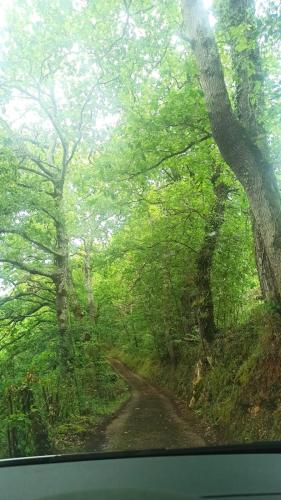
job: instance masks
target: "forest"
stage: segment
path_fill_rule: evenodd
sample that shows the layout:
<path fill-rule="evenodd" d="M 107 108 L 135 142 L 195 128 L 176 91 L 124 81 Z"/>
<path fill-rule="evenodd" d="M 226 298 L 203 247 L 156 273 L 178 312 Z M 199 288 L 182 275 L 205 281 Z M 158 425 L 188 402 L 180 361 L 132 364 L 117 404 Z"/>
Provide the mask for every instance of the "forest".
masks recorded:
<path fill-rule="evenodd" d="M 220 443 L 281 439 L 281 214 L 280 179 L 281 59 L 281 3 L 277 0 L 59 0 L 13 0 L 3 7 L 0 18 L 0 181 L 1 203 L 0 244 L 0 457 L 11 457 L 83 450 L 91 433 L 131 397 L 129 388 L 109 361 L 116 358 L 150 381 L 169 390 L 217 435 Z"/>

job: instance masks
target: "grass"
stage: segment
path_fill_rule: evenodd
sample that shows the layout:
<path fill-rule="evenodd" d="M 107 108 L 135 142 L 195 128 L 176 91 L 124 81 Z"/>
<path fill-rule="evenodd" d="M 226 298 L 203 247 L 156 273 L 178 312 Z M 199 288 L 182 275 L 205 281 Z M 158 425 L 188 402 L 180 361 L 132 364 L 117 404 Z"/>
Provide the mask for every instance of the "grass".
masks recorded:
<path fill-rule="evenodd" d="M 66 422 L 59 423 L 52 430 L 51 438 L 55 451 L 61 453 L 70 453 L 86 451 L 88 443 L 93 440 L 98 429 L 104 420 L 110 416 L 115 414 L 122 405 L 129 397 L 129 393 L 128 388 L 123 379 L 113 371 L 109 363 L 103 361 L 97 371 L 97 365 L 86 371 L 88 377 L 84 381 L 84 386 L 83 415 L 75 414 Z"/>

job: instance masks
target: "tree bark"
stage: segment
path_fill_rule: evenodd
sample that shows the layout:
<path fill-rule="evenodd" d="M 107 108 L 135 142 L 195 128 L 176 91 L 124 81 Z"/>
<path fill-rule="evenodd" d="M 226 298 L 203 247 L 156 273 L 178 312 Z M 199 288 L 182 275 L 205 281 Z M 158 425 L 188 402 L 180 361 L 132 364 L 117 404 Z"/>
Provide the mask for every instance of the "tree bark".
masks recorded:
<path fill-rule="evenodd" d="M 70 342 L 68 328 L 68 289 L 69 267 L 69 247 L 63 204 L 63 187 L 62 183 L 58 183 L 55 188 L 54 199 L 55 199 L 57 218 L 55 223 L 56 235 L 56 249 L 58 254 L 55 258 L 56 276 L 55 280 L 56 292 L 56 311 L 59 333 L 59 355 L 62 372 L 69 371 L 71 367 Z"/>
<path fill-rule="evenodd" d="M 202 245 L 198 255 L 197 264 L 197 275 L 196 279 L 197 291 L 197 297 L 196 302 L 198 309 L 197 317 L 198 319 L 198 325 L 202 341 L 210 344 L 214 341 L 217 331 L 214 316 L 214 308 L 211 281 L 211 275 L 213 259 L 218 242 L 220 229 L 224 220 L 225 206 L 229 190 L 228 186 L 219 180 L 220 172 L 216 171 L 211 180 L 215 197 L 215 200 L 208 217 L 205 228 L 205 233 Z"/>
<path fill-rule="evenodd" d="M 235 111 L 240 122 L 249 133 L 252 139 L 255 143 L 263 152 L 264 155 L 268 160 L 270 156 L 267 137 L 262 118 L 265 103 L 264 88 L 264 76 L 257 34 L 257 27 L 255 17 L 255 4 L 254 0 L 221 0 L 218 5 L 219 16 L 221 27 L 231 48 L 231 56 L 235 87 Z M 252 212 L 251 214 L 254 242 L 255 255 L 261 290 L 263 298 L 270 297 L 270 291 L 275 282 L 272 270 L 258 225 Z M 237 49 L 237 45 L 242 36 L 245 47 L 242 51 Z M 274 290 L 274 295 L 278 295 L 278 290 Z M 235 31 L 237 34 L 235 38 Z"/>
<path fill-rule="evenodd" d="M 210 28 L 207 15 L 201 0 L 183 0 L 183 9 L 185 22 L 198 67 L 200 80 L 204 95 L 214 138 L 224 159 L 233 171 L 244 188 L 246 192 L 257 230 L 260 235 L 262 246 L 266 256 L 266 262 L 270 269 L 270 280 L 268 276 L 268 293 L 267 297 L 281 304 L 281 204 L 277 181 L 272 168 L 259 147 L 255 144 L 246 130 L 236 117 L 232 109 L 226 87 L 221 63 L 214 36 Z"/>
<path fill-rule="evenodd" d="M 240 122 L 250 134 L 251 138 L 262 151 L 268 155 L 268 147 L 266 133 L 263 124 L 262 115 L 264 108 L 265 101 L 264 90 L 264 72 L 263 72 L 257 32 L 257 25 L 255 15 L 255 0 L 220 0 L 218 4 L 219 22 L 225 38 L 231 49 L 231 57 L 235 88 L 235 111 Z M 243 50 L 238 46 L 242 39 L 243 45 Z"/>

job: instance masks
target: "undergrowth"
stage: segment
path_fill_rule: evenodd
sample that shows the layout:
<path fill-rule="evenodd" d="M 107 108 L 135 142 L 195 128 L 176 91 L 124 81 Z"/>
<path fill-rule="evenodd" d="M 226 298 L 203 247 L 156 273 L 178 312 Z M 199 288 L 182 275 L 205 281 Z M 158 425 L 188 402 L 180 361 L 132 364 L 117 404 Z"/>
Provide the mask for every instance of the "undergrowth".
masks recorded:
<path fill-rule="evenodd" d="M 93 360 L 78 373 L 78 378 L 80 381 L 83 397 L 81 403 L 83 410 L 80 414 L 73 414 L 71 418 L 56 425 L 53 430 L 52 435 L 52 440 L 55 450 L 61 453 L 66 453 L 82 451 L 88 446 L 87 444 L 93 439 L 99 426 L 104 420 L 104 418 L 114 414 L 129 396 L 128 387 L 124 381 L 112 368 L 106 360 L 101 356 L 99 360 Z"/>
<path fill-rule="evenodd" d="M 193 409 L 198 416 L 213 427 L 222 442 L 226 443 L 235 442 L 249 442 L 261 440 L 279 440 L 281 433 L 281 323 L 278 314 L 262 306 L 254 310 L 247 322 L 237 328 L 220 333 L 212 348 L 212 367 L 206 370 L 196 390 L 196 400 Z M 169 389 L 188 406 L 192 395 L 193 387 L 192 382 L 196 365 L 201 355 L 199 343 L 182 350 L 180 359 L 174 368 L 167 362 L 161 362 L 155 355 L 149 353 L 124 351 L 117 348 L 113 351 L 112 355 L 120 358 L 129 367 L 158 385 Z"/>

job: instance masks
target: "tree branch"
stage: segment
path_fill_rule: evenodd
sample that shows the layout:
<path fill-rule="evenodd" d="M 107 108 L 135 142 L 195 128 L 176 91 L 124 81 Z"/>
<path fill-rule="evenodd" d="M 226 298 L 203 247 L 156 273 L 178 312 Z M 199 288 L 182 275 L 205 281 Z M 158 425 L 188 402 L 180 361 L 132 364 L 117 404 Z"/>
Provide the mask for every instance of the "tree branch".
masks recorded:
<path fill-rule="evenodd" d="M 49 178 L 51 177 L 47 175 L 42 172 L 38 171 L 28 167 L 24 167 L 20 165 L 19 167 L 18 165 L 18 169 L 21 170 L 29 172 L 40 176 L 43 177 L 49 181 L 52 182 L 52 178 Z"/>
<path fill-rule="evenodd" d="M 41 304 L 37 304 L 37 306 L 27 312 L 27 313 L 19 315 L 15 317 L 9 318 L 11 317 L 6 317 L 0 318 L 1 323 L 2 322 L 7 321 L 6 326 L 10 326 L 10 325 L 18 323 L 32 316 L 37 312 L 41 310 L 44 307 L 48 307 L 49 309 L 49 304 L 47 303 L 39 303 Z"/>
<path fill-rule="evenodd" d="M 10 229 L 0 228 L 0 233 L 5 234 L 15 234 L 19 236 L 33 244 L 42 250 L 53 255 L 57 256 L 61 256 L 62 254 L 44 244 L 37 241 L 32 238 L 25 233 L 25 232 L 14 229 Z"/>
<path fill-rule="evenodd" d="M 38 166 L 40 170 L 44 173 L 49 177 L 51 181 L 54 179 L 54 174 L 47 169 L 44 165 L 45 164 L 49 165 L 48 164 L 48 163 L 43 161 L 39 158 L 34 157 L 27 154 L 27 158 Z"/>
<path fill-rule="evenodd" d="M 27 265 L 16 260 L 12 259 L 4 258 L 0 258 L 0 263 L 6 263 L 11 264 L 11 265 L 29 273 L 33 275 L 37 275 L 45 277 L 50 279 L 54 281 L 56 277 L 56 273 L 49 273 L 45 271 L 42 271 L 37 269 L 31 268 Z"/>
<path fill-rule="evenodd" d="M 33 190 L 34 190 L 38 193 L 43 193 L 53 198 L 54 198 L 54 193 L 40 189 L 36 186 L 33 186 L 26 184 L 18 182 L 17 181 L 17 185 L 26 189 Z"/>
<path fill-rule="evenodd" d="M 129 178 L 124 179 L 124 180 L 128 180 L 135 177 L 139 175 L 145 174 L 156 168 L 166 161 L 174 157 L 183 155 L 188 151 L 198 144 L 199 144 L 212 137 L 212 134 L 208 133 L 199 139 L 195 140 L 190 143 L 184 148 L 175 152 L 169 154 L 162 158 L 158 161 L 146 169 L 142 171 L 139 171 L 130 175 Z"/>
<path fill-rule="evenodd" d="M 62 146 L 63 150 L 63 164 L 66 162 L 68 154 L 68 148 L 64 137 L 56 120 L 40 97 L 33 94 L 29 92 L 25 89 L 23 88 L 19 85 L 15 85 L 14 88 L 18 89 L 20 92 L 27 96 L 34 101 L 36 101 L 45 113 L 49 119 L 55 130 L 58 136 Z M 40 89 L 38 89 L 39 91 L 39 95 L 40 93 Z"/>

